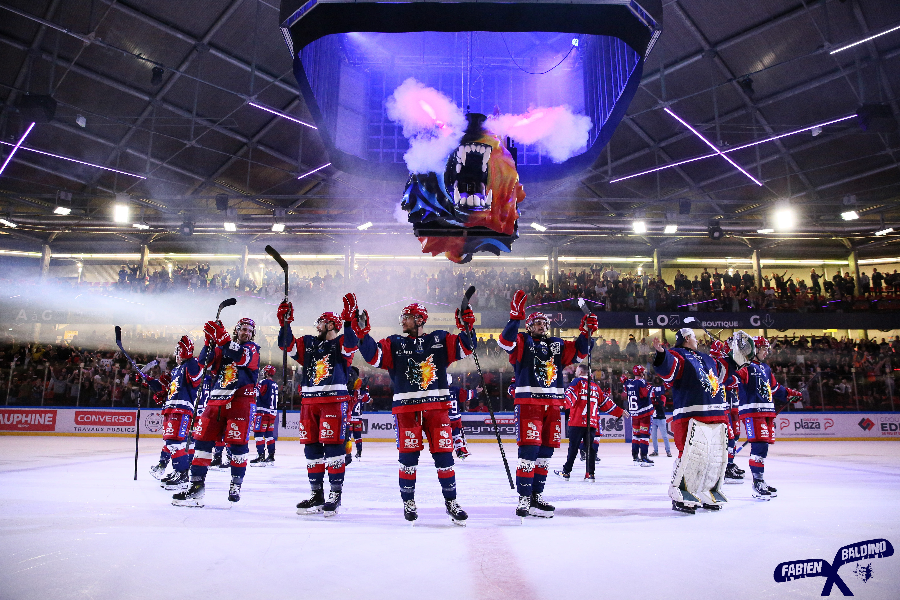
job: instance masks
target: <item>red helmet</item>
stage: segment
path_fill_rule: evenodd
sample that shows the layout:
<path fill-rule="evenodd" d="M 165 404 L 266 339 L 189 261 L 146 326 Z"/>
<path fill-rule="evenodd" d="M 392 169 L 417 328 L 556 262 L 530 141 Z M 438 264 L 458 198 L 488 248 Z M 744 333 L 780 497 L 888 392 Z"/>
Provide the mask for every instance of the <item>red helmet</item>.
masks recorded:
<path fill-rule="evenodd" d="M 330 312 L 325 312 L 320 315 L 316 322 L 317 325 L 320 321 L 324 321 L 327 323 L 332 323 L 336 331 L 341 328 L 341 322 L 339 316 L 334 313 Z"/>
<path fill-rule="evenodd" d="M 646 374 L 646 370 L 644 366 L 640 365 L 635 365 L 632 370 L 632 372 L 636 377 L 640 378 L 644 378 Z"/>
<path fill-rule="evenodd" d="M 545 328 L 549 328 L 550 321 L 548 317 L 544 313 L 537 312 L 530 313 L 526 319 L 525 326 L 527 330 L 536 320 L 541 320 L 545 321 Z"/>
<path fill-rule="evenodd" d="M 189 336 L 185 335 L 180 338 L 176 350 L 176 355 L 183 360 L 187 360 L 193 357 L 195 348 L 193 342 Z"/>
<path fill-rule="evenodd" d="M 423 326 L 427 322 L 428 316 L 427 309 L 421 304 L 417 303 L 413 303 L 403 308 L 401 314 L 401 318 L 408 315 L 417 316 L 421 317 Z"/>
<path fill-rule="evenodd" d="M 769 341 L 763 336 L 755 336 L 751 338 L 754 340 L 755 349 L 757 350 L 765 348 L 767 350 L 771 348 Z"/>
<path fill-rule="evenodd" d="M 270 365 L 266 365 L 266 366 L 262 368 L 261 373 L 264 378 L 270 378 L 275 376 L 276 370 L 274 366 Z"/>
<path fill-rule="evenodd" d="M 237 339 L 239 331 L 244 325 L 248 325 L 252 328 L 251 338 L 251 342 L 255 337 L 255 321 L 249 318 L 245 317 L 240 319 L 237 323 L 233 331 L 232 336 L 235 339 Z"/>

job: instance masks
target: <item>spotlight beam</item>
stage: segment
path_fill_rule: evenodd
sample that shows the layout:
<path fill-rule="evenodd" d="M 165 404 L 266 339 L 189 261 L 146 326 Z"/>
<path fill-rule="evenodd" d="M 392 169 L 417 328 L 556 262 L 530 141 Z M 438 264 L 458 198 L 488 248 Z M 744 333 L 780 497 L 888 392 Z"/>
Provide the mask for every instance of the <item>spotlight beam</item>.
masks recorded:
<path fill-rule="evenodd" d="M 32 122 L 14 146 L 7 157 L 5 161 L 0 169 L 0 176 L 8 165 L 16 152 L 22 145 L 25 139 L 29 134 L 35 125 L 35 122 Z"/>

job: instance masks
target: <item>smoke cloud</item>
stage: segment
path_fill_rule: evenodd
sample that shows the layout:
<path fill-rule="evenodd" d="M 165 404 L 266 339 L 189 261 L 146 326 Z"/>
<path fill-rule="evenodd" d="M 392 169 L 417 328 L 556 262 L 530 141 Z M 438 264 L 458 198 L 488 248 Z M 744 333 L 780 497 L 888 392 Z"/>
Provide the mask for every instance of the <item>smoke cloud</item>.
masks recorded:
<path fill-rule="evenodd" d="M 444 170 L 447 157 L 459 144 L 467 123 L 462 111 L 453 101 L 435 89 L 425 86 L 412 77 L 402 83 L 385 102 L 388 118 L 402 126 L 404 135 L 410 142 L 410 148 L 404 155 L 404 159 L 410 172 L 415 173 L 440 172 Z"/>
<path fill-rule="evenodd" d="M 558 163 L 565 161 L 587 145 L 589 132 L 592 126 L 590 118 L 584 115 L 574 114 L 568 106 L 534 108 L 521 115 L 501 115 L 488 118 L 487 127 L 500 137 L 508 136 L 520 144 L 535 144 L 542 153 Z"/>

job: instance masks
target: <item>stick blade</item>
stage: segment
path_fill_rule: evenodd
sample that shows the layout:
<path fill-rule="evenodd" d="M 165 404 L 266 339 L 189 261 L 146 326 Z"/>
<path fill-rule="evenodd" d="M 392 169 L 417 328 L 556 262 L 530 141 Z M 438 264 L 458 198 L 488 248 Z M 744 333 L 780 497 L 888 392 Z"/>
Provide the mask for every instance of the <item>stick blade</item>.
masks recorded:
<path fill-rule="evenodd" d="M 236 298 L 228 298 L 220 303 L 219 308 L 220 312 L 223 308 L 235 305 L 237 302 Z"/>
<path fill-rule="evenodd" d="M 122 335 L 121 328 L 119 325 L 115 326 L 115 334 L 116 344 L 120 346 L 121 346 Z"/>
<path fill-rule="evenodd" d="M 587 306 L 585 301 L 584 298 L 579 298 L 577 302 L 578 305 L 584 315 L 588 315 L 590 314 L 590 310 Z"/>
<path fill-rule="evenodd" d="M 464 312 L 469 306 L 470 301 L 474 294 L 475 294 L 476 290 L 475 286 L 470 286 L 466 291 L 463 299 L 461 303 L 460 311 Z"/>
<path fill-rule="evenodd" d="M 270 255 L 281 267 L 283 270 L 287 271 L 288 267 L 287 263 L 279 253 L 270 245 L 266 245 L 265 248 L 266 253 Z"/>

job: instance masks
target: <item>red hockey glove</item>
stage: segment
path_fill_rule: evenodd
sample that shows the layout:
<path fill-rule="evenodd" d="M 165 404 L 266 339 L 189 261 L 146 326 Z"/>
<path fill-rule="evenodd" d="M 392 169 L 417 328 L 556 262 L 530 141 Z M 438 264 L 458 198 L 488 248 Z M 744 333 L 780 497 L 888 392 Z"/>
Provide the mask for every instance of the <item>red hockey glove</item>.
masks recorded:
<path fill-rule="evenodd" d="M 367 311 L 365 310 L 360 312 L 358 311 L 353 314 L 351 320 L 351 327 L 358 338 L 362 338 L 369 333 L 371 327 Z"/>
<path fill-rule="evenodd" d="M 580 332 L 589 337 L 591 337 L 593 333 L 598 330 L 598 321 L 595 315 L 591 314 L 583 316 L 580 326 Z"/>
<path fill-rule="evenodd" d="M 351 293 L 348 293 L 343 296 L 343 303 L 344 307 L 339 318 L 344 322 L 352 321 L 353 316 L 358 312 L 358 306 L 355 294 Z"/>
<path fill-rule="evenodd" d="M 802 392 L 790 388 L 786 388 L 788 398 L 789 397 L 802 397 Z"/>
<path fill-rule="evenodd" d="M 205 345 L 210 346 L 215 344 L 216 336 L 216 321 L 209 321 L 204 324 Z"/>
<path fill-rule="evenodd" d="M 170 373 L 162 373 L 159 378 L 159 382 L 162 384 L 164 392 L 167 392 L 169 387 L 171 383 L 171 377 Z"/>
<path fill-rule="evenodd" d="M 167 390 L 164 389 L 158 392 L 153 395 L 153 399 L 156 405 L 161 405 L 166 401 L 167 397 Z"/>
<path fill-rule="evenodd" d="M 622 375 L 621 375 L 619 379 L 621 384 L 625 385 L 623 384 L 628 381 L 628 376 L 624 374 Z"/>
<path fill-rule="evenodd" d="M 284 301 L 279 305 L 277 312 L 277 316 L 279 324 L 283 327 L 286 324 L 291 323 L 294 319 L 292 303 Z"/>
<path fill-rule="evenodd" d="M 217 345 L 223 345 L 228 343 L 232 341 L 232 337 L 227 331 L 221 321 L 215 321 L 216 331 L 216 341 Z"/>
<path fill-rule="evenodd" d="M 527 294 L 522 290 L 517 290 L 511 302 L 510 309 L 510 320 L 523 320 L 526 318 L 525 307 L 525 303 L 527 299 Z"/>
<path fill-rule="evenodd" d="M 476 318 L 472 308 L 468 308 L 460 315 L 460 310 L 456 309 L 455 315 L 457 328 L 461 331 L 470 331 L 474 326 Z"/>

